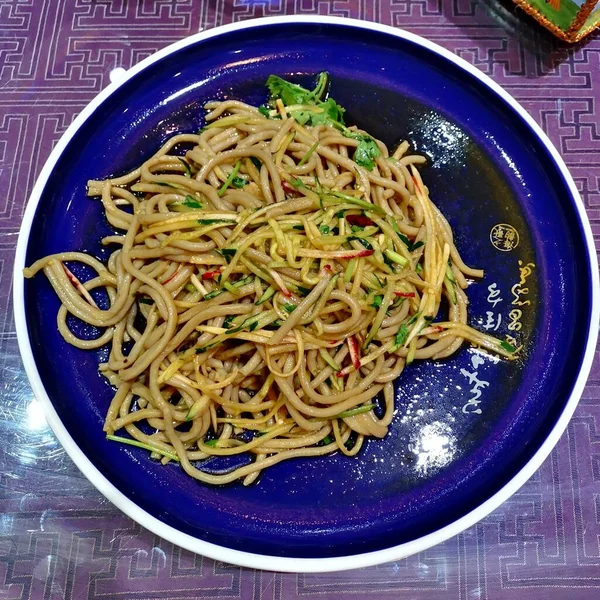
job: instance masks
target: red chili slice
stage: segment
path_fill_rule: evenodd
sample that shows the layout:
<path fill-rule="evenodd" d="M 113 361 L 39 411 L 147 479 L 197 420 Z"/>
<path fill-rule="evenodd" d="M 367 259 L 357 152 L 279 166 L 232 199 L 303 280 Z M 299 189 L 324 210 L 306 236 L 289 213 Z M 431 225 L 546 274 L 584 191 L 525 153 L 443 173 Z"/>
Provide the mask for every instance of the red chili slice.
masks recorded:
<path fill-rule="evenodd" d="M 369 218 L 363 215 L 347 215 L 345 218 L 348 223 L 355 226 L 364 227 L 374 225 L 374 222 Z"/>
<path fill-rule="evenodd" d="M 361 365 L 360 362 L 360 353 L 358 343 L 354 335 L 347 338 L 350 355 L 351 360 L 353 365 L 356 370 L 359 370 Z"/>
<path fill-rule="evenodd" d="M 394 292 L 395 295 L 399 297 L 406 298 L 411 298 L 415 297 L 415 293 L 413 292 Z"/>
<path fill-rule="evenodd" d="M 416 177 L 412 176 L 413 182 L 418 192 L 422 193 L 423 195 L 423 191 L 421 187 L 419 182 Z"/>
<path fill-rule="evenodd" d="M 216 277 L 221 273 L 220 269 L 216 269 L 211 271 L 207 271 L 202 274 L 202 280 L 206 280 L 211 279 Z"/>
<path fill-rule="evenodd" d="M 69 269 L 63 264 L 63 269 L 67 277 L 72 284 L 76 287 L 78 287 L 79 282 L 78 281 Z"/>
<path fill-rule="evenodd" d="M 370 256 L 374 254 L 374 250 L 369 250 L 365 249 L 365 250 L 354 251 L 350 251 L 347 253 L 338 255 L 337 258 L 340 259 L 349 259 L 365 257 Z"/>
<path fill-rule="evenodd" d="M 172 275 L 166 280 L 161 284 L 165 285 L 171 281 L 180 271 L 182 267 L 182 265 L 180 264 Z"/>

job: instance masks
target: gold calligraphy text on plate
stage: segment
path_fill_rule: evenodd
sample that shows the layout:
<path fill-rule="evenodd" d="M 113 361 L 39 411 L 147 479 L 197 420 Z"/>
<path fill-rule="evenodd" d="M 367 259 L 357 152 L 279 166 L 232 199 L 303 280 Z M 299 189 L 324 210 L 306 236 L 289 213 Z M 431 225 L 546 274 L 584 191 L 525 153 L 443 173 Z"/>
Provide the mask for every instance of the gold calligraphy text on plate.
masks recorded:
<path fill-rule="evenodd" d="M 519 245 L 519 235 L 516 229 L 511 224 L 500 223 L 502 224 L 496 224 L 492 229 L 490 233 L 490 240 L 493 246 L 499 251 L 506 252 L 513 250 Z"/>

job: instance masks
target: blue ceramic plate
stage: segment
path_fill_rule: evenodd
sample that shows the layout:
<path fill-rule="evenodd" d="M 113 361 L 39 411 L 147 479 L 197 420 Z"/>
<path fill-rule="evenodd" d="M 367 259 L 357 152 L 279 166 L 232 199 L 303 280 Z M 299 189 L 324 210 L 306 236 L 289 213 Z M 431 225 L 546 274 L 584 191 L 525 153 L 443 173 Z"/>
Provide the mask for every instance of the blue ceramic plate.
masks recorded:
<path fill-rule="evenodd" d="M 574 409 L 590 368 L 598 321 L 598 270 L 588 221 L 572 180 L 548 139 L 511 97 L 470 65 L 429 42 L 396 29 L 342 19 L 289 18 L 252 21 L 199 34 L 167 48 L 133 68 L 121 82 L 112 85 L 87 107 L 62 139 L 44 169 L 28 207 L 18 248 L 15 277 L 15 306 L 21 351 L 35 392 L 46 408 L 49 422 L 74 460 L 95 485 L 130 516 L 165 538 L 204 555 L 248 566 L 298 571 L 332 570 L 368 565 L 405 556 L 450 537 L 487 514 L 516 490 L 540 465 L 558 439 Z M 419 363 L 405 370 L 397 384 L 396 414 L 389 434 L 383 441 L 369 441 L 357 457 L 334 456 L 282 463 L 264 473 L 256 486 L 207 487 L 186 476 L 177 465 L 160 466 L 146 452 L 106 441 L 101 427 L 113 391 L 96 372 L 100 353 L 79 351 L 65 344 L 54 326 L 58 302 L 44 276 L 23 283 L 21 268 L 48 253 L 77 249 L 104 257 L 97 240 L 109 231 L 99 202 L 86 199 L 86 180 L 123 173 L 148 158 L 165 139 L 176 132 L 195 131 L 202 125 L 203 103 L 210 99 L 236 98 L 258 104 L 266 100 L 265 81 L 272 72 L 307 84 L 321 69 L 331 72 L 331 95 L 347 109 L 347 119 L 392 145 L 405 138 L 431 159 L 422 173 L 433 197 L 456 231 L 456 243 L 467 263 L 486 269 L 485 279 L 469 286 L 471 324 L 502 337 L 509 335 L 524 347 L 518 362 L 501 361 L 468 347 L 447 361 Z"/>

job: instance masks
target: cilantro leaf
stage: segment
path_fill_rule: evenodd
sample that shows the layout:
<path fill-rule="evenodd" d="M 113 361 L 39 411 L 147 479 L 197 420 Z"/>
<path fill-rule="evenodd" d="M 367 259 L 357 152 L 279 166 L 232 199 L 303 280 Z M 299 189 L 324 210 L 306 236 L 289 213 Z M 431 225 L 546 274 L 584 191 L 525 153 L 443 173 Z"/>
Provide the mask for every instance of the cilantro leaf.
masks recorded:
<path fill-rule="evenodd" d="M 304 111 L 300 110 L 296 111 L 289 112 L 292 116 L 300 125 L 304 125 L 310 121 L 312 122 L 309 124 L 315 124 L 312 120 L 315 115 L 312 111 L 304 110 Z"/>
<path fill-rule="evenodd" d="M 327 101 L 323 102 L 317 104 L 319 108 L 323 109 L 323 113 L 311 113 L 311 122 L 313 126 L 322 125 L 333 125 L 337 123 L 342 125 L 344 124 L 343 115 L 345 109 L 338 104 L 333 98 L 328 98 Z"/>
<path fill-rule="evenodd" d="M 373 298 L 373 302 L 371 304 L 372 307 L 378 309 L 380 308 L 382 303 L 383 297 L 382 295 L 378 295 Z"/>
<path fill-rule="evenodd" d="M 202 208 L 202 204 L 196 200 L 190 195 L 186 195 L 184 201 L 181 202 L 181 204 L 187 207 L 192 208 Z"/>
<path fill-rule="evenodd" d="M 372 170 L 375 165 L 374 159 L 380 156 L 381 152 L 375 141 L 371 138 L 361 140 L 354 153 L 353 160 L 359 165 L 365 167 L 368 171 Z"/>
<path fill-rule="evenodd" d="M 238 189 L 240 189 L 247 185 L 248 181 L 242 177 L 237 177 L 237 176 L 232 179 L 232 186 Z"/>
<path fill-rule="evenodd" d="M 226 260 L 229 263 L 237 251 L 237 249 L 231 248 L 223 248 L 219 250 L 219 251 Z"/>
<path fill-rule="evenodd" d="M 359 141 L 359 144 L 354 153 L 353 160 L 359 165 L 365 167 L 368 171 L 372 170 L 375 165 L 374 159 L 378 158 L 381 154 L 379 147 L 373 138 L 368 135 L 359 133 L 345 129 L 342 133 L 344 136 Z"/>
<path fill-rule="evenodd" d="M 406 341 L 408 337 L 409 333 L 409 331 L 406 325 L 401 325 L 395 337 L 395 347 L 399 347 L 403 345 Z"/>
<path fill-rule="evenodd" d="M 270 75 L 266 83 L 271 95 L 270 100 L 272 104 L 275 99 L 281 99 L 284 105 L 289 106 L 297 104 L 308 104 L 314 101 L 313 93 L 301 86 L 287 81 L 276 75 Z"/>
<path fill-rule="evenodd" d="M 318 81 L 317 85 L 312 93 L 316 99 L 320 99 L 323 97 L 327 90 L 328 79 L 329 77 L 327 72 L 321 72 L 318 77 Z"/>
<path fill-rule="evenodd" d="M 318 83 L 314 90 L 310 91 L 303 87 L 285 80 L 275 75 L 270 75 L 266 83 L 270 93 L 269 106 L 274 107 L 276 100 L 280 99 L 285 106 L 316 106 L 319 110 L 298 110 L 291 112 L 292 117 L 301 125 L 326 125 L 344 129 L 343 113 L 346 111 L 332 98 L 323 99 L 327 90 L 328 77 L 327 73 L 323 72 L 318 75 Z"/>
<path fill-rule="evenodd" d="M 409 252 L 412 252 L 424 245 L 424 241 L 420 241 L 413 243 L 404 235 L 400 233 L 398 233 L 398 235 L 404 244 L 406 245 Z"/>

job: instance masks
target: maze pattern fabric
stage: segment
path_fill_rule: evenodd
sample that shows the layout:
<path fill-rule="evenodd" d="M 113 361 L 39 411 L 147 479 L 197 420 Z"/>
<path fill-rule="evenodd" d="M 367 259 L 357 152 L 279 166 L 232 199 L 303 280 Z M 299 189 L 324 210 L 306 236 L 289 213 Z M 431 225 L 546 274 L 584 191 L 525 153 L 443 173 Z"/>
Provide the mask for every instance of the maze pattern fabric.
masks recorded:
<path fill-rule="evenodd" d="M 202 29 L 268 15 L 327 14 L 378 21 L 421 34 L 465 58 L 510 91 L 548 133 L 572 171 L 592 221 L 595 238 L 600 242 L 600 36 L 574 47 L 562 46 L 507 2 L 494 0 L 267 0 L 0 0 L 0 598 L 6 600 L 120 600 L 221 598 L 251 600 L 366 598 L 426 600 L 593 600 L 600 596 L 600 358 L 596 361 L 580 405 L 563 438 L 544 465 L 518 493 L 485 520 L 451 540 L 409 559 L 348 573 L 321 575 L 284 575 L 232 567 L 186 552 L 152 535 L 119 512 L 88 483 L 65 454 L 40 415 L 18 355 L 11 300 L 11 274 L 15 244 L 28 194 L 49 152 L 76 114 L 108 83 L 111 69 L 131 66 L 158 49 Z"/>

